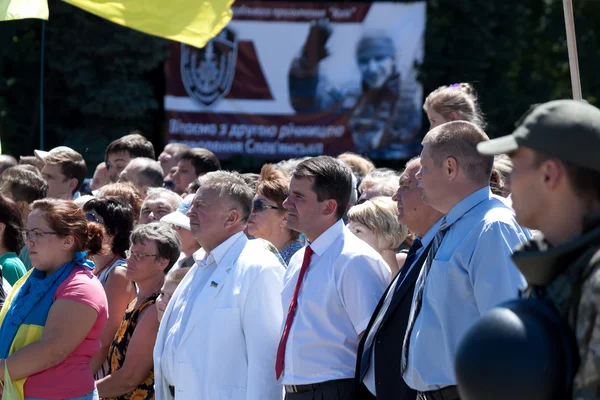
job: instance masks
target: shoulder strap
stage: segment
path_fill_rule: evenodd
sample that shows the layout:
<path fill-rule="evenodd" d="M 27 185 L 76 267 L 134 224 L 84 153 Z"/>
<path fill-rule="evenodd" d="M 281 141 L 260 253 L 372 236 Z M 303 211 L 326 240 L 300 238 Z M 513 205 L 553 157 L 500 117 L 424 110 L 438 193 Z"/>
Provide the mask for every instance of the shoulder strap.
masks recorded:
<path fill-rule="evenodd" d="M 600 248 L 595 247 L 584 253 L 580 259 L 580 262 L 586 262 L 586 267 L 585 267 L 577 280 L 573 282 L 571 299 L 569 311 L 569 324 L 572 328 L 576 326 L 583 285 L 586 281 L 600 266 Z M 587 262 L 585 260 L 589 258 Z"/>

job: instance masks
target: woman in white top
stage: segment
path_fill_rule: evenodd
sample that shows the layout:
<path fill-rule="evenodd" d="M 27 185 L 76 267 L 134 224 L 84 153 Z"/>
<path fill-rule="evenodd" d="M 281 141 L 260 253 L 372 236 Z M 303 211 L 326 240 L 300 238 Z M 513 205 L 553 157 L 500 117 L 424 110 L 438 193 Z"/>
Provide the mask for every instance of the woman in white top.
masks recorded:
<path fill-rule="evenodd" d="M 126 277 L 126 260 L 125 252 L 129 247 L 129 238 L 134 225 L 134 213 L 132 207 L 115 198 L 98 198 L 87 201 L 83 209 L 88 221 L 100 223 L 105 227 L 107 234 L 105 238 L 107 246 L 112 250 L 107 254 L 93 256 L 95 267 L 93 272 L 101 282 L 105 290 L 109 308 L 109 317 L 101 338 L 101 349 L 93 358 L 90 366 L 97 380 L 105 376 L 108 370 L 107 356 L 111 344 L 120 325 L 128 305 L 136 297 L 136 289 L 134 283 Z"/>

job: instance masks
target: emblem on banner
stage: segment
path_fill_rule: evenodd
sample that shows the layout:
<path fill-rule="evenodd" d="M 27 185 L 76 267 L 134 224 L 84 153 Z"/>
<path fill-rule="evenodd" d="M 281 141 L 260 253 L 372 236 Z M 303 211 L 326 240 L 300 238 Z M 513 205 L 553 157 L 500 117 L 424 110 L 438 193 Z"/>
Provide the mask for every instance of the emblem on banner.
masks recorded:
<path fill-rule="evenodd" d="M 181 46 L 181 78 L 188 95 L 205 106 L 210 106 L 229 93 L 233 82 L 237 60 L 238 40 L 236 32 L 229 28 L 226 28 L 214 38 L 210 40 L 204 48 L 200 49 L 183 44 Z"/>

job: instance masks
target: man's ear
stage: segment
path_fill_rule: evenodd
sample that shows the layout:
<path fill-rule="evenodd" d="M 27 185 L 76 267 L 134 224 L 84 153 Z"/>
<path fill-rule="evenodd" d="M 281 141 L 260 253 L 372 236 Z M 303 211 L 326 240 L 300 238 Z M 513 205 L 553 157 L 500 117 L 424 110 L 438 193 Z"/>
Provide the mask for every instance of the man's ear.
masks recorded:
<path fill-rule="evenodd" d="M 77 188 L 78 184 L 78 180 L 76 178 L 73 178 L 69 179 L 69 189 L 71 193 L 74 193 L 76 188 Z"/>
<path fill-rule="evenodd" d="M 327 199 L 329 200 L 325 200 L 325 204 L 324 215 L 328 216 L 336 213 L 337 209 L 337 201 L 333 199 Z"/>
<path fill-rule="evenodd" d="M 566 174 L 566 170 L 564 164 L 558 160 L 552 159 L 544 162 L 542 168 L 544 182 L 543 183 L 546 188 L 551 191 L 555 189 L 559 185 L 561 180 Z"/>
<path fill-rule="evenodd" d="M 231 227 L 235 225 L 241 221 L 242 217 L 240 211 L 236 209 L 232 209 L 227 215 L 227 216 L 224 222 L 224 226 L 227 228 Z"/>
<path fill-rule="evenodd" d="M 444 173 L 448 179 L 448 180 L 452 180 L 456 178 L 458 174 L 458 164 L 457 160 L 453 157 L 448 157 L 443 163 L 442 168 Z"/>

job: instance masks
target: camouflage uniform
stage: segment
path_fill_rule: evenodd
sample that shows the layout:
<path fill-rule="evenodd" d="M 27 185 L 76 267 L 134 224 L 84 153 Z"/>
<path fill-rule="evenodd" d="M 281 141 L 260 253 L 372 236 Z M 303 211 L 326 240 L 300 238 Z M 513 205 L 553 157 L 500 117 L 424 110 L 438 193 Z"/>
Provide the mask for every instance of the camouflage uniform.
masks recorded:
<path fill-rule="evenodd" d="M 531 286 L 524 293 L 525 297 L 549 300 L 555 307 L 563 320 L 567 322 L 573 332 L 579 353 L 579 366 L 573 382 L 573 400 L 593 400 L 600 399 L 600 212 L 586 216 L 583 234 L 560 246 L 552 248 L 540 237 L 525 244 L 512 258 Z"/>

